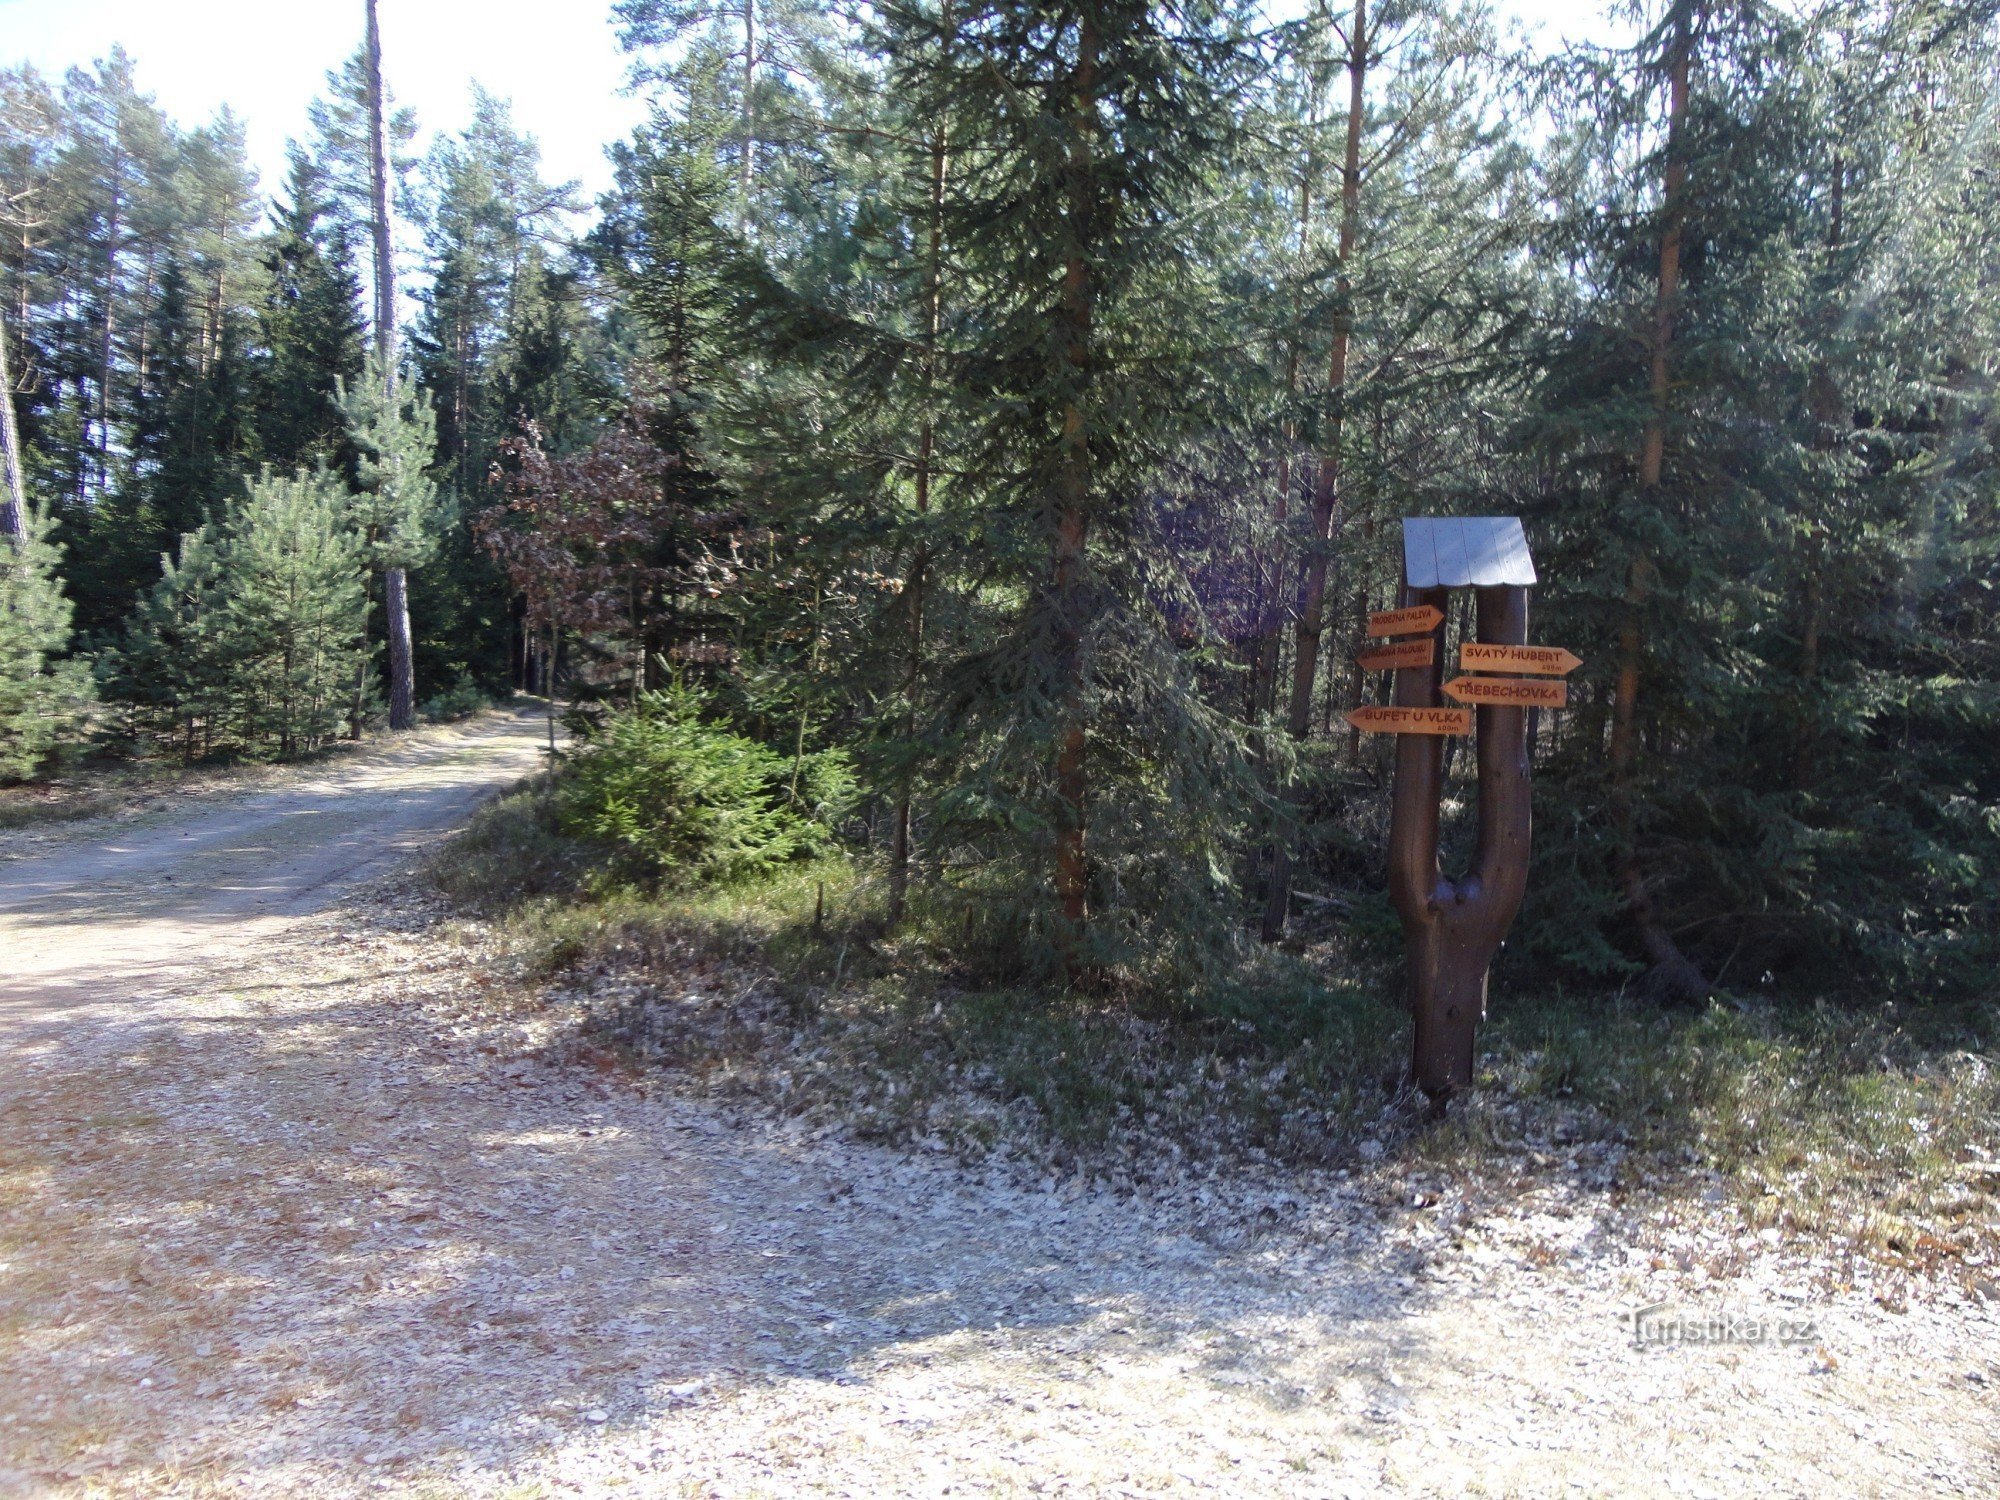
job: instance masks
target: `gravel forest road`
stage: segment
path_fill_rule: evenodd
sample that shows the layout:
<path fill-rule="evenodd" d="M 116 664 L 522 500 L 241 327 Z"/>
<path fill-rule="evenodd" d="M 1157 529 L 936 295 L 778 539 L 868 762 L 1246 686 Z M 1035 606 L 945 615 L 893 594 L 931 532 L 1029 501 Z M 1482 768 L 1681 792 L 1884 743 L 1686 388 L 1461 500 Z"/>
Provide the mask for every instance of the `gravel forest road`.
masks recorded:
<path fill-rule="evenodd" d="M 1592 1195 L 1536 1188 L 1501 1212 L 1450 1217 L 1416 1200 L 1396 1210 L 1334 1174 L 1185 1172 L 1180 1187 L 1134 1198 L 808 1135 L 764 1117 L 733 1118 L 617 1068 L 542 1062 L 533 1017 L 498 1006 L 477 931 L 451 927 L 400 871 L 489 794 L 534 767 L 536 721 L 497 713 L 456 729 L 428 731 L 271 790 L 69 840 L 0 866 L 0 1495 L 73 1497 L 1028 1495 L 1987 1495 L 2000 1493 L 2000 1330 L 1991 1301 L 1890 1299 L 1816 1283 L 1774 1251 L 1721 1282 L 1630 1241 Z M 1662 1299 L 1690 1313 L 1812 1320 L 1807 1341 L 1636 1350 L 1621 1314 Z"/>

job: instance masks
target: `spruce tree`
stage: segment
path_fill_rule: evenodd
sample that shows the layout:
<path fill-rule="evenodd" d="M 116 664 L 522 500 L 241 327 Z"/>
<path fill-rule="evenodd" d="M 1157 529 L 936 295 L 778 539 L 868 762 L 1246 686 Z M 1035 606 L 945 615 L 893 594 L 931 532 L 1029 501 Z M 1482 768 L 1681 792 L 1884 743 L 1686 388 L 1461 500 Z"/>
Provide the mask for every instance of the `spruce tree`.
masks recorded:
<path fill-rule="evenodd" d="M 1194 204 L 1221 181 L 1235 137 L 1230 103 L 1252 60 L 1246 36 L 1220 8 L 1202 5 L 1169 12 L 1141 4 L 986 3 L 896 7 L 887 33 L 893 82 L 917 114 L 946 124 L 957 158 L 941 226 L 970 283 L 950 398 L 978 414 L 964 466 L 981 477 L 981 502 L 962 513 L 983 589 L 1016 601 L 1003 636 L 939 668 L 960 737 L 961 790 L 942 805 L 959 838 L 1007 846 L 1017 876 L 1040 866 L 1044 895 L 1021 910 L 1073 979 L 1094 967 L 1083 941 L 1092 909 L 1110 917 L 1096 955 L 1132 957 L 1205 923 L 1227 883 L 1217 837 L 1231 813 L 1231 769 L 1244 763 L 1234 730 L 1202 700 L 1155 594 L 1148 497 L 1176 440 L 1192 429 L 1231 350 L 1230 313 L 1212 280 L 1221 256 Z"/>
<path fill-rule="evenodd" d="M 280 471 L 325 464 L 352 475 L 353 454 L 337 399 L 343 382 L 351 384 L 363 373 L 365 332 L 360 310 L 361 286 L 345 228 L 333 212 L 322 173 L 299 152 L 293 152 L 287 200 L 276 209 L 274 231 L 266 256 L 266 291 L 259 311 L 262 357 L 259 394 L 260 446 L 265 460 Z"/>

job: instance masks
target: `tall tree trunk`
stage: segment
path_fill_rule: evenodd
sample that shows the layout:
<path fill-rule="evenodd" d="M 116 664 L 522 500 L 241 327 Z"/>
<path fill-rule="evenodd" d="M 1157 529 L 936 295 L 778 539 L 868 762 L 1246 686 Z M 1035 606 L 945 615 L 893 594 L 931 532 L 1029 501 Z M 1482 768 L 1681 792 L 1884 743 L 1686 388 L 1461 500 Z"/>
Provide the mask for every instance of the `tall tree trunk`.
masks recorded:
<path fill-rule="evenodd" d="M 559 626 L 553 617 L 549 623 L 547 654 L 544 669 L 544 683 L 548 755 L 550 772 L 549 785 L 552 789 L 557 751 L 556 721 L 557 717 L 555 704 L 557 663 L 559 651 Z"/>
<path fill-rule="evenodd" d="M 929 515 L 935 448 L 935 415 L 933 407 L 936 350 L 941 327 L 943 209 L 948 161 L 948 140 L 941 125 L 931 140 L 928 263 L 926 273 L 925 346 L 922 376 L 923 404 L 914 487 L 914 504 L 920 519 Z M 904 725 L 905 750 L 915 737 L 917 695 L 921 687 L 925 648 L 925 612 L 929 551 L 927 534 L 920 536 L 913 554 L 908 591 L 909 642 L 904 687 L 910 706 Z M 906 768 L 901 776 L 893 819 L 889 879 L 889 924 L 899 926 L 906 911 L 912 841 L 913 768 Z M 949 26 L 952 12 L 947 2 L 942 23 Z"/>
<path fill-rule="evenodd" d="M 1827 526 L 1822 522 L 1813 524 L 1804 542 L 1804 555 L 1801 566 L 1803 602 L 1798 694 L 1799 706 L 1793 750 L 1793 786 L 1800 791 L 1809 790 L 1817 779 L 1818 739 L 1815 718 L 1825 614 L 1824 568 L 1826 552 Z M 1808 414 L 1812 425 L 1811 448 L 1829 459 L 1838 450 L 1850 418 L 1831 364 L 1820 360 L 1811 374 L 1807 393 Z M 1839 254 L 1844 234 L 1845 155 L 1835 153 L 1827 249 L 1829 260 Z"/>
<path fill-rule="evenodd" d="M 1060 702 L 1054 770 L 1057 811 L 1055 877 L 1067 977 L 1073 982 L 1080 977 L 1076 951 L 1088 916 L 1087 820 L 1088 792 L 1083 654 L 1087 605 L 1086 554 L 1091 476 L 1088 432 L 1081 391 L 1091 360 L 1094 279 L 1085 248 L 1094 248 L 1096 224 L 1094 138 L 1097 127 L 1098 38 L 1095 23 L 1087 17 L 1080 24 L 1071 113 L 1069 232 L 1073 249 L 1067 258 L 1059 306 L 1071 392 L 1065 407 L 1059 446 L 1054 537 L 1054 607 Z"/>
<path fill-rule="evenodd" d="M 1637 712 L 1644 647 L 1644 613 L 1657 568 L 1642 540 L 1633 553 L 1621 615 L 1609 751 L 1612 813 L 1618 842 L 1617 872 L 1629 915 L 1652 967 L 1653 984 L 1675 998 L 1698 1000 L 1707 994 L 1707 982 L 1665 929 L 1653 902 L 1638 844 L 1635 761 L 1638 742 Z M 1657 505 L 1662 478 L 1666 422 L 1669 408 L 1673 318 L 1680 288 L 1680 266 L 1688 170 L 1683 141 L 1694 38 L 1691 0 L 1678 6 L 1676 32 L 1669 64 L 1669 104 L 1658 281 L 1650 341 L 1650 411 L 1643 431 L 1637 485 L 1642 504 Z"/>
<path fill-rule="evenodd" d="M 351 698 L 348 733 L 349 740 L 357 742 L 363 738 L 369 665 L 368 655 L 365 649 L 356 664 Z M 363 643 L 365 648 L 368 638 L 367 622 L 373 606 L 373 571 L 364 571 L 362 578 L 363 590 Z"/>
<path fill-rule="evenodd" d="M 8 348 L 8 331 L 4 314 L 0 314 L 0 464 L 4 464 L 5 491 L 0 500 L 0 534 L 14 539 L 16 543 L 26 542 L 28 517 L 22 456 L 15 404 L 15 395 Z"/>
<path fill-rule="evenodd" d="M 392 729 L 407 729 L 414 726 L 412 643 L 405 568 L 392 566 L 385 571 L 385 606 L 390 665 L 390 722 Z"/>
<path fill-rule="evenodd" d="M 374 268 L 374 341 L 392 391 L 395 382 L 396 308 L 389 193 L 389 149 L 377 0 L 365 0 L 365 45 L 364 52 L 366 103 L 368 112 L 371 227 Z"/>
<path fill-rule="evenodd" d="M 396 300 L 389 197 L 389 148 L 377 0 L 366 0 L 365 64 L 369 135 L 372 235 L 375 278 L 374 338 L 389 398 L 396 395 Z M 405 569 L 399 564 L 386 568 L 385 591 L 390 672 L 389 727 L 394 732 L 414 728 L 414 684 Z"/>
<path fill-rule="evenodd" d="M 1319 661 L 1330 555 L 1339 530 L 1341 455 L 1349 347 L 1353 328 L 1351 260 L 1358 232 L 1368 42 L 1366 0 L 1355 0 L 1349 35 L 1348 69 L 1350 88 L 1342 171 L 1341 216 L 1337 245 L 1339 264 L 1328 376 L 1328 413 L 1314 485 L 1312 550 L 1302 571 L 1287 729 L 1294 739 L 1304 739 L 1310 731 L 1313 693 Z M 1274 841 L 1262 934 L 1267 942 L 1283 936 L 1288 914 L 1293 862 L 1291 848 L 1281 838 Z"/>
<path fill-rule="evenodd" d="M 96 483 L 98 500 L 102 502 L 107 492 L 110 457 L 109 411 L 114 364 L 118 270 L 122 253 L 124 174 L 124 160 L 118 122 L 114 121 L 114 140 L 111 169 L 111 182 L 106 235 L 106 261 L 97 400 L 98 445 Z"/>
<path fill-rule="evenodd" d="M 1272 517 L 1276 542 L 1267 565 L 1259 568 L 1257 610 L 1251 665 L 1251 717 L 1260 719 L 1269 714 L 1274 706 L 1280 652 L 1281 612 L 1277 603 L 1284 590 L 1285 560 L 1285 527 L 1290 512 L 1296 427 L 1289 413 L 1283 424 Z M 1300 183 L 1299 252 L 1301 263 L 1305 262 L 1309 245 L 1315 172 L 1310 143 Z M 1288 401 L 1296 396 L 1300 362 L 1297 341 L 1287 342 L 1286 393 Z M 1309 122 L 1309 130 L 1318 124 L 1315 118 Z"/>
<path fill-rule="evenodd" d="M 757 55 L 756 0 L 742 0 L 744 32 L 743 96 L 741 109 L 743 138 L 739 168 L 739 232 L 747 234 L 749 228 L 751 199 L 755 167 L 756 131 L 755 91 L 757 76 Z"/>

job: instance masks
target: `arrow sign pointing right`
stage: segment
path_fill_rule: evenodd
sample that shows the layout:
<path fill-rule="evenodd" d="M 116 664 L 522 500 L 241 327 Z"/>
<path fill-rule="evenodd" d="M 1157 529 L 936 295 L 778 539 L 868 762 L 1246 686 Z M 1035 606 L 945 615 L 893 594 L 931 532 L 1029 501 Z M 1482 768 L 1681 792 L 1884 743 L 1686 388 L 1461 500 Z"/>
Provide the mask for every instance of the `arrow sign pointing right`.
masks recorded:
<path fill-rule="evenodd" d="M 1460 667 L 1469 671 L 1509 671 L 1541 676 L 1564 676 L 1582 665 L 1582 660 L 1564 648 L 1557 647 L 1466 642 L 1460 646 Z"/>
<path fill-rule="evenodd" d="M 1371 637 L 1417 634 L 1432 631 L 1445 620 L 1443 613 L 1430 604 L 1369 614 L 1365 633 Z"/>

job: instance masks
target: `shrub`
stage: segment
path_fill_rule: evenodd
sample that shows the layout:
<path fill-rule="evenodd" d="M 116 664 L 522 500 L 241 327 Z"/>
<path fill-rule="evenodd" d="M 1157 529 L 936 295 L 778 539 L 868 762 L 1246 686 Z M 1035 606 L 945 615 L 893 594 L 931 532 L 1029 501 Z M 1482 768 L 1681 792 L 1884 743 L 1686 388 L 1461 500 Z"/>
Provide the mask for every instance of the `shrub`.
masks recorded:
<path fill-rule="evenodd" d="M 452 684 L 424 702 L 420 710 L 421 717 L 428 723 L 452 723 L 469 718 L 491 705 L 492 698 L 467 676 L 462 673 Z"/>
<path fill-rule="evenodd" d="M 825 847 L 832 837 L 825 819 L 839 811 L 827 799 L 851 783 L 839 752 L 823 752 L 797 762 L 700 718 L 700 700 L 691 691 L 676 689 L 643 695 L 635 705 L 606 714 L 597 732 L 565 770 L 559 801 L 559 821 L 566 832 L 610 846 L 621 872 L 653 883 L 692 884 L 740 879 Z"/>

